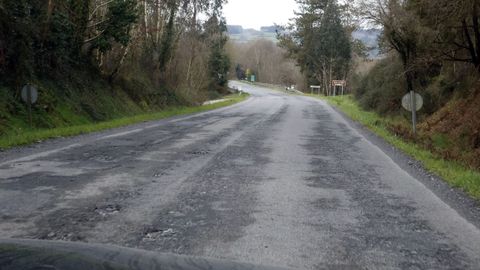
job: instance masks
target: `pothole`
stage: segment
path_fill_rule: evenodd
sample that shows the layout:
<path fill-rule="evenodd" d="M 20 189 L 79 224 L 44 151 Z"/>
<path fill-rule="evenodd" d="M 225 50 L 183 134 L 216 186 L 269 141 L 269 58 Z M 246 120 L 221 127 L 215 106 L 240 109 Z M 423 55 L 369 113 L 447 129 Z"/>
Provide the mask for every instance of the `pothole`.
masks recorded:
<path fill-rule="evenodd" d="M 108 204 L 106 205 L 100 206 L 96 206 L 94 210 L 96 213 L 103 217 L 116 214 L 120 212 L 121 208 L 121 206 L 117 204 Z"/>
<path fill-rule="evenodd" d="M 206 150 L 198 150 L 196 151 L 191 151 L 186 153 L 189 155 L 198 155 L 196 156 L 202 155 L 206 155 L 210 153 L 210 151 Z"/>
<path fill-rule="evenodd" d="M 172 228 L 164 229 L 148 228 L 150 229 L 147 229 L 142 240 L 145 241 L 154 241 L 158 239 L 165 238 L 173 237 L 176 233 L 177 232 L 173 229 Z"/>

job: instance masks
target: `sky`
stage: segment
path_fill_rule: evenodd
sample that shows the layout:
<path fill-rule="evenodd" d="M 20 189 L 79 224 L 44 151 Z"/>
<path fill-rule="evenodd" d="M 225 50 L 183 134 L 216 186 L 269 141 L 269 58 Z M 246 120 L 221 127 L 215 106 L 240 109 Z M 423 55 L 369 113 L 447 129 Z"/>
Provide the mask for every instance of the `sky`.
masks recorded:
<path fill-rule="evenodd" d="M 290 18 L 294 17 L 294 12 L 296 5 L 295 0 L 228 0 L 228 3 L 224 7 L 224 14 L 229 25 L 241 25 L 245 28 L 253 28 L 259 30 L 261 26 L 269 26 L 275 23 L 280 24 L 287 24 Z"/>

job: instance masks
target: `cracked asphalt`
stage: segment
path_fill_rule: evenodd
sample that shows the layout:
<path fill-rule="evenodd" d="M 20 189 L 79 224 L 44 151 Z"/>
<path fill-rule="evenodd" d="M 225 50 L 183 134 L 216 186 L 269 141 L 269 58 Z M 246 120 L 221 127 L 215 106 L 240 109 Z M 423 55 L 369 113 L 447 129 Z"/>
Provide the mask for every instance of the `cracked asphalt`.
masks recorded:
<path fill-rule="evenodd" d="M 43 142 L 30 147 L 17 148 L 0 153 L 0 238 L 17 238 L 74 241 L 110 244 L 162 252 L 209 257 L 266 265 L 304 269 L 480 269 L 480 205 L 427 175 L 419 168 L 407 168 L 407 157 L 392 153 L 389 147 L 342 116 L 321 100 L 287 94 L 247 84 L 231 82 L 252 95 L 248 100 L 233 106 L 199 114 L 145 123 L 103 132 Z"/>

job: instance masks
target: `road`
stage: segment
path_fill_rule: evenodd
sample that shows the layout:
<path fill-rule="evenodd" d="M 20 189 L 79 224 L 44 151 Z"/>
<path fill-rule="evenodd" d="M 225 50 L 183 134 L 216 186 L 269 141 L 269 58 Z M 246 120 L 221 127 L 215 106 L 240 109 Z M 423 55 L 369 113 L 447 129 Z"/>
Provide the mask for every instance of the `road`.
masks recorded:
<path fill-rule="evenodd" d="M 289 95 L 250 85 L 233 82 L 253 96 L 243 103 L 209 112 L 146 123 L 98 133 L 44 142 L 33 146 L 0 152 L 0 238 L 27 238 L 105 243 L 170 253 L 194 255 L 276 266 L 304 269 L 480 269 L 480 233 L 478 220 L 466 214 L 469 210 L 445 199 L 406 168 L 382 146 L 322 101 L 307 97 Z"/>

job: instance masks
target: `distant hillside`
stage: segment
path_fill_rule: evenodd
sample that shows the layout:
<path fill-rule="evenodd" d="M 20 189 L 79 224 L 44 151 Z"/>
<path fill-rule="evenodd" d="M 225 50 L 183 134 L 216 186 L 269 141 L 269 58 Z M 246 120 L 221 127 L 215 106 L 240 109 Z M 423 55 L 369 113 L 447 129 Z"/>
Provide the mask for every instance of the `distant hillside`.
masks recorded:
<path fill-rule="evenodd" d="M 277 43 L 276 32 L 279 28 L 275 25 L 271 26 L 262 26 L 260 31 L 251 28 L 245 29 L 239 25 L 227 25 L 228 34 L 231 40 L 236 42 L 245 43 L 255 40 L 260 39 L 266 39 Z M 380 30 L 376 29 L 359 29 L 352 33 L 353 38 L 356 39 L 361 40 L 364 44 L 372 49 L 369 53 L 370 58 L 378 58 L 379 54 L 378 42 L 378 38 L 380 34 Z"/>
<path fill-rule="evenodd" d="M 262 26 L 260 30 L 261 32 L 268 33 L 275 33 L 280 30 L 279 26 L 275 25 L 271 26 Z"/>
<path fill-rule="evenodd" d="M 243 27 L 240 25 L 227 25 L 227 30 L 229 34 L 241 34 L 243 31 Z"/>
<path fill-rule="evenodd" d="M 278 27 L 276 26 L 263 26 L 260 31 L 251 28 L 245 29 L 241 26 L 237 25 L 227 25 L 227 28 L 230 39 L 236 42 L 245 43 L 255 40 L 260 39 L 266 39 L 275 42 L 277 41 L 276 36 L 276 31 Z"/>

